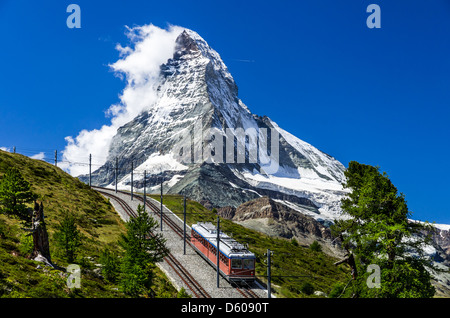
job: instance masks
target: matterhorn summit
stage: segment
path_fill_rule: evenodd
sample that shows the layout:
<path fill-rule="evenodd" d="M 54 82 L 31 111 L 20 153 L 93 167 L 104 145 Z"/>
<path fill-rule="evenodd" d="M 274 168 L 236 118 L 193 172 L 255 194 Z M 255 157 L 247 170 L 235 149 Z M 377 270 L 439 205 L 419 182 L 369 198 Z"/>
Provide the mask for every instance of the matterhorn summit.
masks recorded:
<path fill-rule="evenodd" d="M 110 143 L 106 162 L 92 174 L 92 185 L 115 187 L 116 171 L 119 189 L 129 190 L 131 186 L 131 170 L 133 166 L 133 191 L 143 191 L 145 171 L 147 177 L 145 181 L 148 192 L 158 192 L 162 182 L 164 193 L 174 193 L 183 194 L 210 207 L 236 207 L 247 201 L 264 196 L 285 204 L 320 221 L 332 221 L 340 212 L 340 200 L 345 193 L 342 187 L 345 167 L 335 159 L 282 129 L 268 117 L 254 115 L 238 96 L 238 88 L 231 74 L 218 53 L 196 32 L 182 28 L 173 43 L 173 56 L 160 65 L 157 77 L 150 89 L 154 96 L 142 112 L 119 128 Z M 254 110 L 259 105 L 251 105 Z"/>

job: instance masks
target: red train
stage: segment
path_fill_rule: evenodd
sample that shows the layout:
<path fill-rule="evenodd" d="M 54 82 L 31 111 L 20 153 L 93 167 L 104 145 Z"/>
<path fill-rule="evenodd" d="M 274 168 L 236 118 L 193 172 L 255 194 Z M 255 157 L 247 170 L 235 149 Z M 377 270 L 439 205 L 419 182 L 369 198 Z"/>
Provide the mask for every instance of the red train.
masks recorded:
<path fill-rule="evenodd" d="M 220 260 L 219 267 L 221 273 L 229 282 L 251 282 L 255 280 L 255 255 L 251 252 L 243 245 L 222 232 L 220 233 L 219 256 Z M 191 236 L 191 242 L 197 252 L 213 266 L 217 268 L 217 228 L 211 223 L 197 223 L 192 225 Z"/>

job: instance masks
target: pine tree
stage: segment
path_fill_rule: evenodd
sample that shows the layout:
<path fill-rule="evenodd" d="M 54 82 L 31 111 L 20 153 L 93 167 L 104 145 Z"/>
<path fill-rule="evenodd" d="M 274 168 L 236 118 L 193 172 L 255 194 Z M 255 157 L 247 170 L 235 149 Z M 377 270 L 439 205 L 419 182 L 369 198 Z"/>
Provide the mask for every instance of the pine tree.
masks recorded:
<path fill-rule="evenodd" d="M 20 172 L 17 168 L 9 168 L 4 175 L 0 182 L 0 212 L 9 215 L 16 216 L 25 221 L 30 221 L 30 215 L 26 206 L 26 204 L 34 201 L 37 197 L 31 190 L 31 185 L 22 176 Z"/>
<path fill-rule="evenodd" d="M 105 247 L 102 252 L 100 256 L 99 261 L 102 265 L 102 274 L 105 278 L 107 280 L 113 283 L 117 281 L 120 271 L 120 261 L 118 253 L 115 249 L 109 247 Z"/>
<path fill-rule="evenodd" d="M 124 248 L 124 254 L 121 265 L 121 278 L 119 284 L 123 292 L 129 295 L 138 296 L 143 293 L 151 293 L 152 277 L 152 269 L 156 262 L 160 261 L 167 255 L 168 251 L 165 245 L 165 241 L 160 234 L 155 235 L 151 234 L 158 227 L 156 221 L 148 214 L 144 212 L 143 207 L 139 205 L 137 211 L 137 216 L 129 220 L 126 225 L 127 230 L 126 234 L 122 234 L 119 243 Z"/>
<path fill-rule="evenodd" d="M 432 297 L 435 291 L 430 281 L 431 277 L 425 268 L 431 266 L 424 257 L 423 248 L 430 240 L 420 234 L 427 226 L 408 220 L 411 214 L 408 209 L 404 195 L 399 193 L 388 177 L 386 173 L 380 174 L 379 168 L 351 161 L 345 173 L 346 179 L 344 186 L 351 191 L 342 201 L 342 210 L 349 218 L 342 220 L 337 220 L 332 228 L 333 234 L 340 237 L 342 241 L 342 245 L 348 252 L 347 258 L 337 264 L 345 261 L 351 266 L 353 282 L 346 292 L 347 296 L 360 297 Z M 367 270 L 369 264 L 377 264 L 381 270 L 379 289 L 366 284 L 370 274 Z"/>
<path fill-rule="evenodd" d="M 82 242 L 81 232 L 77 229 L 76 222 L 74 215 L 66 213 L 63 219 L 60 223 L 56 228 L 56 231 L 53 236 L 55 242 L 61 253 L 68 263 L 72 263 L 76 258 L 79 248 Z"/>

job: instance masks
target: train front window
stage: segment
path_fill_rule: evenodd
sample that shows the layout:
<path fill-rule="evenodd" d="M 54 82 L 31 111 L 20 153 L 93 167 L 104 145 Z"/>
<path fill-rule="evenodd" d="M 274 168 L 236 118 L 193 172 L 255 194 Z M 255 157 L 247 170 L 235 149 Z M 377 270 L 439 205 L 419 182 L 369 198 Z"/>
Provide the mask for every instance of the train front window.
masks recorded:
<path fill-rule="evenodd" d="M 244 269 L 253 269 L 254 267 L 254 260 L 252 259 L 244 259 Z"/>
<path fill-rule="evenodd" d="M 240 259 L 231 259 L 231 267 L 234 269 L 238 269 L 242 268 L 242 260 Z"/>

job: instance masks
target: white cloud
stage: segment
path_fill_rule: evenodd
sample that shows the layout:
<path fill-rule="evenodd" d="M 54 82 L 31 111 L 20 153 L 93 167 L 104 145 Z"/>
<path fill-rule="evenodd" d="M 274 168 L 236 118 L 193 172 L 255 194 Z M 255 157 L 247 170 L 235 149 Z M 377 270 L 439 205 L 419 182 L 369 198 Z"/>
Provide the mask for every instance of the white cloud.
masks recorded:
<path fill-rule="evenodd" d="M 10 148 L 4 147 L 0 147 L 0 150 L 8 152 L 10 152 Z"/>
<path fill-rule="evenodd" d="M 110 106 L 106 114 L 111 117 L 110 125 L 104 125 L 99 129 L 89 130 L 83 130 L 75 137 L 69 136 L 65 138 L 67 145 L 63 152 L 63 162 L 60 166 L 74 176 L 87 173 L 87 167 L 76 163 L 83 162 L 87 163 L 89 154 L 92 154 L 94 164 L 100 165 L 105 163 L 112 137 L 116 134 L 117 129 L 133 119 L 144 110 L 151 108 L 156 99 L 156 85 L 159 74 L 160 66 L 173 56 L 176 38 L 184 29 L 177 26 L 171 26 L 167 29 L 162 29 L 150 24 L 131 28 L 127 27 L 127 35 L 131 42 L 131 46 L 124 47 L 120 44 L 116 45 L 116 50 L 118 50 L 121 58 L 113 64 L 109 65 L 116 75 L 126 80 L 126 86 L 120 96 L 120 102 Z"/>
<path fill-rule="evenodd" d="M 43 152 L 41 152 L 37 154 L 31 156 L 30 158 L 33 159 L 43 160 L 45 157 L 45 153 Z"/>

